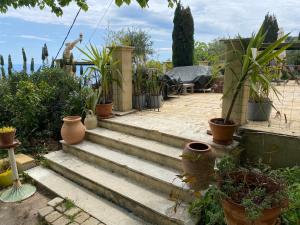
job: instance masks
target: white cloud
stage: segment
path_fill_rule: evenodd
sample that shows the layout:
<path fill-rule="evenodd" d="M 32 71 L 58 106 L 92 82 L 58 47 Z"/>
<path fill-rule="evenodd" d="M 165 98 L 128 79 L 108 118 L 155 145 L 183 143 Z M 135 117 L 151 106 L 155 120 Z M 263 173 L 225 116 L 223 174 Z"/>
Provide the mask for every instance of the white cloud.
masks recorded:
<path fill-rule="evenodd" d="M 17 37 L 28 39 L 38 40 L 43 41 L 48 41 L 49 42 L 53 40 L 46 37 L 42 37 L 34 35 L 20 35 Z"/>

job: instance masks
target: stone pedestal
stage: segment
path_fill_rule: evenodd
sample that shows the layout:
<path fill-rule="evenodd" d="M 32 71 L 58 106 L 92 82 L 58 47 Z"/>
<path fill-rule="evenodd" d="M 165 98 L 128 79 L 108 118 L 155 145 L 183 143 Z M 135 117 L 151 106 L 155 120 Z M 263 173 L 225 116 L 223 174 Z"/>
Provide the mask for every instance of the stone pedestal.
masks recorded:
<path fill-rule="evenodd" d="M 114 82 L 113 87 L 113 98 L 114 110 L 117 111 L 124 112 L 132 110 L 132 55 L 133 47 L 125 46 L 117 46 L 112 48 L 113 50 L 113 61 L 118 63 L 114 67 L 113 74 L 114 78 L 119 77 L 120 85 L 119 87 L 116 82 Z"/>
<path fill-rule="evenodd" d="M 235 89 L 237 83 L 239 78 L 236 76 L 241 76 L 242 66 L 241 62 L 237 58 L 235 52 L 234 54 L 234 49 L 238 51 L 242 50 L 241 42 L 237 39 L 233 40 L 228 40 L 224 41 L 226 47 L 225 58 L 227 66 L 226 67 L 224 77 L 224 83 L 222 109 L 222 117 L 225 118 L 229 108 Z M 245 83 L 240 92 L 235 102 L 231 115 L 231 119 L 240 125 L 245 124 L 247 119 L 247 113 L 249 94 L 249 88 L 246 83 Z"/>

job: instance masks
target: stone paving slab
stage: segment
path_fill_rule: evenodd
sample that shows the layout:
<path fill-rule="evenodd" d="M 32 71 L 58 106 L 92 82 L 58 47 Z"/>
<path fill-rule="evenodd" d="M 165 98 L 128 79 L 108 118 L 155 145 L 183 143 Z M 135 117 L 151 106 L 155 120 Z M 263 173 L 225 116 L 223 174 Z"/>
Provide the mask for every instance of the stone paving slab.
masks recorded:
<path fill-rule="evenodd" d="M 54 198 L 53 200 L 49 201 L 47 205 L 50 206 L 55 207 L 62 203 L 62 202 L 65 200 L 59 197 Z"/>
<path fill-rule="evenodd" d="M 57 197 L 48 202 L 48 206 L 47 206 L 43 208 L 38 211 L 38 214 L 44 225 L 44 223 L 45 223 L 49 225 L 105 225 L 105 224 L 101 222 L 93 217 L 92 217 L 87 213 L 81 210 L 81 209 L 74 205 L 72 201 L 68 200 L 68 203 L 65 202 L 67 201 L 61 198 Z M 68 209 L 66 209 L 66 204 L 68 207 Z"/>

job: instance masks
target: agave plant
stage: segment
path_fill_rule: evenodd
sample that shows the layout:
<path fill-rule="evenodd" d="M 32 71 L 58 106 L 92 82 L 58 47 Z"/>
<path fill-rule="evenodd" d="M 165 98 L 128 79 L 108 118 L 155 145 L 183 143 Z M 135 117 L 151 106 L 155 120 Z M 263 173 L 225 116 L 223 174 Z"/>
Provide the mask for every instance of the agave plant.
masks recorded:
<path fill-rule="evenodd" d="M 87 58 L 82 60 L 86 62 L 93 64 L 93 65 L 87 67 L 83 75 L 89 80 L 95 79 L 96 86 L 97 88 L 101 86 L 100 93 L 100 97 L 98 102 L 101 104 L 109 103 L 113 100 L 111 99 L 112 91 L 112 86 L 115 82 L 119 87 L 121 86 L 120 79 L 121 74 L 119 70 L 115 69 L 115 67 L 118 62 L 113 62 L 112 58 L 113 48 L 111 49 L 104 48 L 103 47 L 101 51 L 95 46 L 91 44 L 87 46 L 85 50 L 78 48 L 81 53 Z M 113 76 L 113 71 L 116 75 L 118 76 Z"/>
<path fill-rule="evenodd" d="M 263 32 L 263 27 L 261 26 L 257 34 L 253 34 L 249 41 L 247 46 L 244 45 L 243 40 L 239 35 L 239 41 L 242 48 L 242 51 L 237 50 L 232 41 L 231 43 L 237 58 L 240 62 L 242 66 L 241 74 L 237 74 L 230 68 L 235 75 L 237 79 L 236 85 L 233 86 L 233 93 L 229 108 L 225 118 L 224 119 L 224 124 L 229 124 L 231 114 L 239 93 L 246 81 L 253 80 L 260 80 L 267 84 L 271 83 L 267 76 L 262 72 L 266 66 L 274 59 L 278 57 L 281 53 L 291 46 L 291 44 L 288 44 L 281 46 L 281 43 L 285 41 L 290 34 L 286 34 L 275 42 L 269 45 L 263 50 L 263 44 L 266 36 Z M 262 49 L 259 54 L 254 55 L 253 49 L 259 50 Z M 258 93 L 257 87 L 252 86 L 252 90 Z"/>
<path fill-rule="evenodd" d="M 86 99 L 85 106 L 87 110 L 92 110 L 95 115 L 95 109 L 101 94 L 101 87 L 100 87 L 96 89 L 89 88 L 88 91 Z"/>

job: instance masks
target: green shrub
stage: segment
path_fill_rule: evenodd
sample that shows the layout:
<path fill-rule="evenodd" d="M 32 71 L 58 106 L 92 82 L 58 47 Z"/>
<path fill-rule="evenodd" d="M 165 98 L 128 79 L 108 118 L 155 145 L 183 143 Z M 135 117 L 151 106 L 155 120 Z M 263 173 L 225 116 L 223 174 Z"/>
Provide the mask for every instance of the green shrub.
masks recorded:
<path fill-rule="evenodd" d="M 30 148 L 36 150 L 41 148 L 36 145 L 42 145 L 50 139 L 60 140 L 60 129 L 62 125 L 62 118 L 66 115 L 82 115 L 84 104 L 84 95 L 81 91 L 80 83 L 78 79 L 71 76 L 63 70 L 56 68 L 48 68 L 46 67 L 30 75 L 23 73 L 14 73 L 7 79 L 0 80 L 0 125 L 11 125 L 17 128 L 17 136 L 20 140 L 25 148 Z"/>

